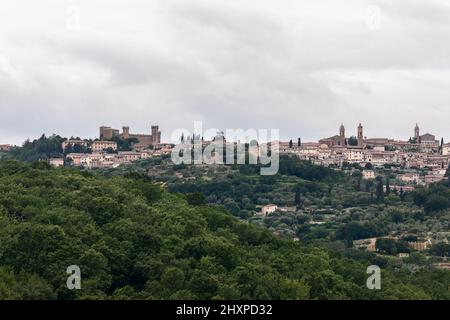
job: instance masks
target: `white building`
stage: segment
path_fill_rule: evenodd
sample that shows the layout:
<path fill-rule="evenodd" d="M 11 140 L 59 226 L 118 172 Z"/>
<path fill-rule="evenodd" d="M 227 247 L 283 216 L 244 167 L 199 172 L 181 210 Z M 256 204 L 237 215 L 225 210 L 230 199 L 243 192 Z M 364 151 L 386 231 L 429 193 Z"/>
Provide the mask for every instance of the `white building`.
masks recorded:
<path fill-rule="evenodd" d="M 420 179 L 420 178 L 419 174 L 415 173 L 408 173 L 401 175 L 397 178 L 401 181 L 407 183 L 418 183 Z"/>
<path fill-rule="evenodd" d="M 444 144 L 442 150 L 442 155 L 447 156 L 449 156 L 450 154 L 450 143 L 446 144 Z"/>
<path fill-rule="evenodd" d="M 343 153 L 344 159 L 348 161 L 349 162 L 356 163 L 354 162 L 359 163 L 363 162 L 364 158 L 364 152 L 362 148 L 347 148 Z"/>
<path fill-rule="evenodd" d="M 101 152 L 107 149 L 111 149 L 115 151 L 117 150 L 117 143 L 112 141 L 94 141 L 91 147 L 93 152 Z"/>
<path fill-rule="evenodd" d="M 375 179 L 375 172 L 372 170 L 364 170 L 362 173 L 362 175 L 363 179 L 367 179 L 365 180 L 371 179 Z"/>
<path fill-rule="evenodd" d="M 145 159 L 149 157 L 149 154 L 146 152 L 138 152 L 128 151 L 118 152 L 118 156 L 123 158 L 125 162 L 130 162 L 142 159 Z"/>
<path fill-rule="evenodd" d="M 54 167 L 59 167 L 64 166 L 64 159 L 62 158 L 53 158 L 49 159 L 49 164 Z"/>
<path fill-rule="evenodd" d="M 7 152 L 11 150 L 12 148 L 12 146 L 8 144 L 1 144 L 0 147 L 0 151 L 4 151 Z"/>
<path fill-rule="evenodd" d="M 261 215 L 263 215 L 265 216 L 274 212 L 278 209 L 277 205 L 273 204 L 268 204 L 270 205 L 263 206 L 261 209 Z"/>

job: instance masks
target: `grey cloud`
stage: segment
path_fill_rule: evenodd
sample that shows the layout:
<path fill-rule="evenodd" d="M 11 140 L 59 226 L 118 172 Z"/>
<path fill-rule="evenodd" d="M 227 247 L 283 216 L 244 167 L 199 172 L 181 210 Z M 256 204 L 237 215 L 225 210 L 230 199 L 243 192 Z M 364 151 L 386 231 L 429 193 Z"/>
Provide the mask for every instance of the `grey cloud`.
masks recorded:
<path fill-rule="evenodd" d="M 449 8 L 445 1 L 351 1 L 345 6 L 330 0 L 306 1 L 178 1 L 127 2 L 113 1 L 106 11 L 99 1 L 80 1 L 82 28 L 78 31 L 67 31 L 64 25 L 64 6 L 54 7 L 55 2 L 47 0 L 40 19 L 30 15 L 19 24 L 3 18 L 0 27 L 0 143 L 11 141 L 16 143 L 29 137 L 56 132 L 65 135 L 95 136 L 99 125 L 130 125 L 133 131 L 148 131 L 151 123 L 159 123 L 166 139 L 175 128 L 184 127 L 191 128 L 194 120 L 204 120 L 206 127 L 229 128 L 280 128 L 283 139 L 301 136 L 306 140 L 333 135 L 342 121 L 352 134 L 357 124 L 363 121 L 368 136 L 393 136 L 407 138 L 415 123 L 419 122 L 423 129 L 450 138 L 446 120 L 450 115 L 449 71 L 450 31 L 447 27 Z M 380 7 L 380 29 L 368 29 L 366 12 L 369 5 Z"/>

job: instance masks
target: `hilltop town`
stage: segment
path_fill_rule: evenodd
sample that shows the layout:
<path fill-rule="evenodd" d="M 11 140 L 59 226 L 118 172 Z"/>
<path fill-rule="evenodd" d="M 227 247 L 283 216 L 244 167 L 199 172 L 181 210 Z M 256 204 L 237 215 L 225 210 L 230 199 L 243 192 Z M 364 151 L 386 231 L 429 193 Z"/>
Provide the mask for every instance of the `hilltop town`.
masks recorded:
<path fill-rule="evenodd" d="M 405 141 L 386 138 L 368 138 L 364 136 L 364 128 L 360 123 L 355 136 L 347 137 L 344 125 L 340 126 L 338 135 L 322 139 L 317 142 L 302 142 L 300 138 L 295 142 L 291 141 L 287 142 L 280 141 L 278 147 L 279 154 L 292 154 L 316 164 L 329 167 L 340 168 L 353 164 L 361 166 L 364 179 L 373 179 L 377 176 L 373 168 L 390 166 L 401 169 L 397 182 L 404 191 L 412 190 L 414 185 L 426 185 L 443 180 L 447 169 L 450 164 L 450 143 L 444 143 L 443 139 L 438 140 L 435 135 L 429 133 L 421 134 L 417 123 L 414 129 L 414 135 L 409 140 Z M 88 145 L 85 140 L 67 140 L 63 142 L 62 151 L 88 150 L 93 152 L 65 152 L 66 159 L 50 159 L 51 164 L 59 166 L 68 163 L 75 166 L 83 166 L 89 168 L 103 168 L 114 167 L 134 161 L 151 157 L 170 154 L 174 144 L 161 142 L 161 133 L 158 126 L 154 124 L 151 128 L 151 134 L 136 134 L 130 133 L 130 128 L 125 126 L 122 131 L 104 126 L 100 127 L 99 139 Z M 124 141 L 129 141 L 128 149 L 124 150 L 119 144 Z M 204 140 L 199 138 L 202 142 L 203 147 L 211 143 L 211 140 Z M 191 143 L 188 138 L 181 137 L 180 143 Z M 236 142 L 227 142 L 224 137 L 225 144 L 236 146 Z"/>
<path fill-rule="evenodd" d="M 152 125 L 150 134 L 136 134 L 130 133 L 130 128 L 125 126 L 123 127 L 121 132 L 117 129 L 105 126 L 101 126 L 99 132 L 99 139 L 91 141 L 80 139 L 68 139 L 62 142 L 61 147 L 64 157 L 48 159 L 51 165 L 56 166 L 70 165 L 92 169 L 99 168 L 114 168 L 121 165 L 126 164 L 153 156 L 160 156 L 164 154 L 169 154 L 174 145 L 161 143 L 161 132 L 158 125 Z"/>
<path fill-rule="evenodd" d="M 447 169 L 450 164 L 450 143 L 445 144 L 443 139 L 437 140 L 435 135 L 428 133 L 421 135 L 419 126 L 416 124 L 413 137 L 406 141 L 384 138 L 368 138 L 364 136 L 363 126 L 359 123 L 356 136 L 347 137 L 344 125 L 340 126 L 338 135 L 322 139 L 317 142 L 302 143 L 300 138 L 296 144 L 292 141 L 279 143 L 279 154 L 293 154 L 304 160 L 309 160 L 315 164 L 340 168 L 353 164 L 359 165 L 363 170 L 363 176 L 366 180 L 375 178 L 375 174 L 372 169 L 378 167 L 388 167 L 401 168 L 403 173 L 398 179 L 406 184 L 418 184 L 426 185 L 443 180 Z"/>
<path fill-rule="evenodd" d="M 444 139 L 438 140 L 435 135 L 429 133 L 421 134 L 418 124 L 414 128 L 414 134 L 410 139 L 405 141 L 386 138 L 366 138 L 363 126 L 359 124 L 354 136 L 347 136 L 345 127 L 341 124 L 338 135 L 321 139 L 316 142 L 302 142 L 301 137 L 294 141 L 279 141 L 277 145 L 279 154 L 293 155 L 302 160 L 307 160 L 315 164 L 338 169 L 350 167 L 361 169 L 363 179 L 375 179 L 377 167 L 392 168 L 397 174 L 397 186 L 405 191 L 412 191 L 416 185 L 426 185 L 443 180 L 450 163 L 450 143 L 444 143 Z M 122 131 L 108 126 L 100 126 L 98 139 L 93 140 L 77 138 L 63 139 L 59 155 L 50 157 L 47 161 L 54 166 L 71 166 L 84 167 L 89 169 L 106 168 L 113 168 L 139 160 L 170 154 L 175 145 L 171 143 L 165 143 L 161 141 L 161 132 L 158 125 L 152 125 L 149 134 L 138 134 L 130 132 L 130 127 L 126 126 L 122 127 Z M 180 144 L 195 144 L 194 139 L 204 147 L 215 140 L 220 139 L 228 146 L 236 147 L 237 142 L 228 142 L 221 132 L 210 140 L 205 140 L 201 137 L 180 137 Z M 0 145 L 0 152 L 9 152 L 13 147 L 9 145 Z M 262 144 L 256 146 L 258 155 L 261 153 Z M 271 142 L 272 149 L 276 152 L 275 143 Z"/>

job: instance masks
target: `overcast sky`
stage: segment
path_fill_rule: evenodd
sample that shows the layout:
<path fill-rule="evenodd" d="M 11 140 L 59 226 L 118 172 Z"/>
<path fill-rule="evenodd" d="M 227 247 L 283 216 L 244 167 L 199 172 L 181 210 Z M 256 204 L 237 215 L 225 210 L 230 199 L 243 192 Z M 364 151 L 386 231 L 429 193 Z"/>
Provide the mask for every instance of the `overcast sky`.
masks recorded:
<path fill-rule="evenodd" d="M 150 132 L 150 124 L 159 124 L 165 141 L 176 128 L 192 129 L 194 120 L 203 120 L 205 128 L 279 128 L 283 139 L 301 137 L 306 141 L 336 134 L 341 123 L 346 125 L 348 135 L 356 134 L 356 126 L 362 121 L 367 137 L 392 137 L 405 139 L 412 135 L 415 122 L 419 123 L 423 133 L 430 132 L 450 140 L 450 3 L 446 0 L 386 0 L 382 1 L 290 0 L 132 0 L 114 1 L 14 0 L 0 4 L 0 143 L 21 143 L 26 138 L 55 133 L 67 136 L 96 137 L 100 125 L 119 127 L 129 124 L 132 132 Z"/>

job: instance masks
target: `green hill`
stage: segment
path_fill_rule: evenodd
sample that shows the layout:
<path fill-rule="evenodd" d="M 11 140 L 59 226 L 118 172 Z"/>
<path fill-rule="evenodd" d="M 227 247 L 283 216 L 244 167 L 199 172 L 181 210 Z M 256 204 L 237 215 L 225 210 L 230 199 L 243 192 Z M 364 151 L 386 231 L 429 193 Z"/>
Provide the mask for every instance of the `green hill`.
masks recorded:
<path fill-rule="evenodd" d="M 382 270 L 382 290 L 374 291 L 366 289 L 366 268 L 377 260 L 376 255 L 367 255 L 363 258 L 349 259 L 317 247 L 307 246 L 273 235 L 267 230 L 241 221 L 219 208 L 205 205 L 190 206 L 183 196 L 172 194 L 156 186 L 146 178 L 136 175 L 108 178 L 75 169 L 53 169 L 42 163 L 28 164 L 4 160 L 0 165 L 0 299 L 368 299 L 449 298 L 448 285 L 450 277 L 448 272 L 434 270 L 408 274 Z M 82 276 L 82 289 L 70 291 L 66 286 L 66 268 L 71 265 L 80 265 Z"/>

